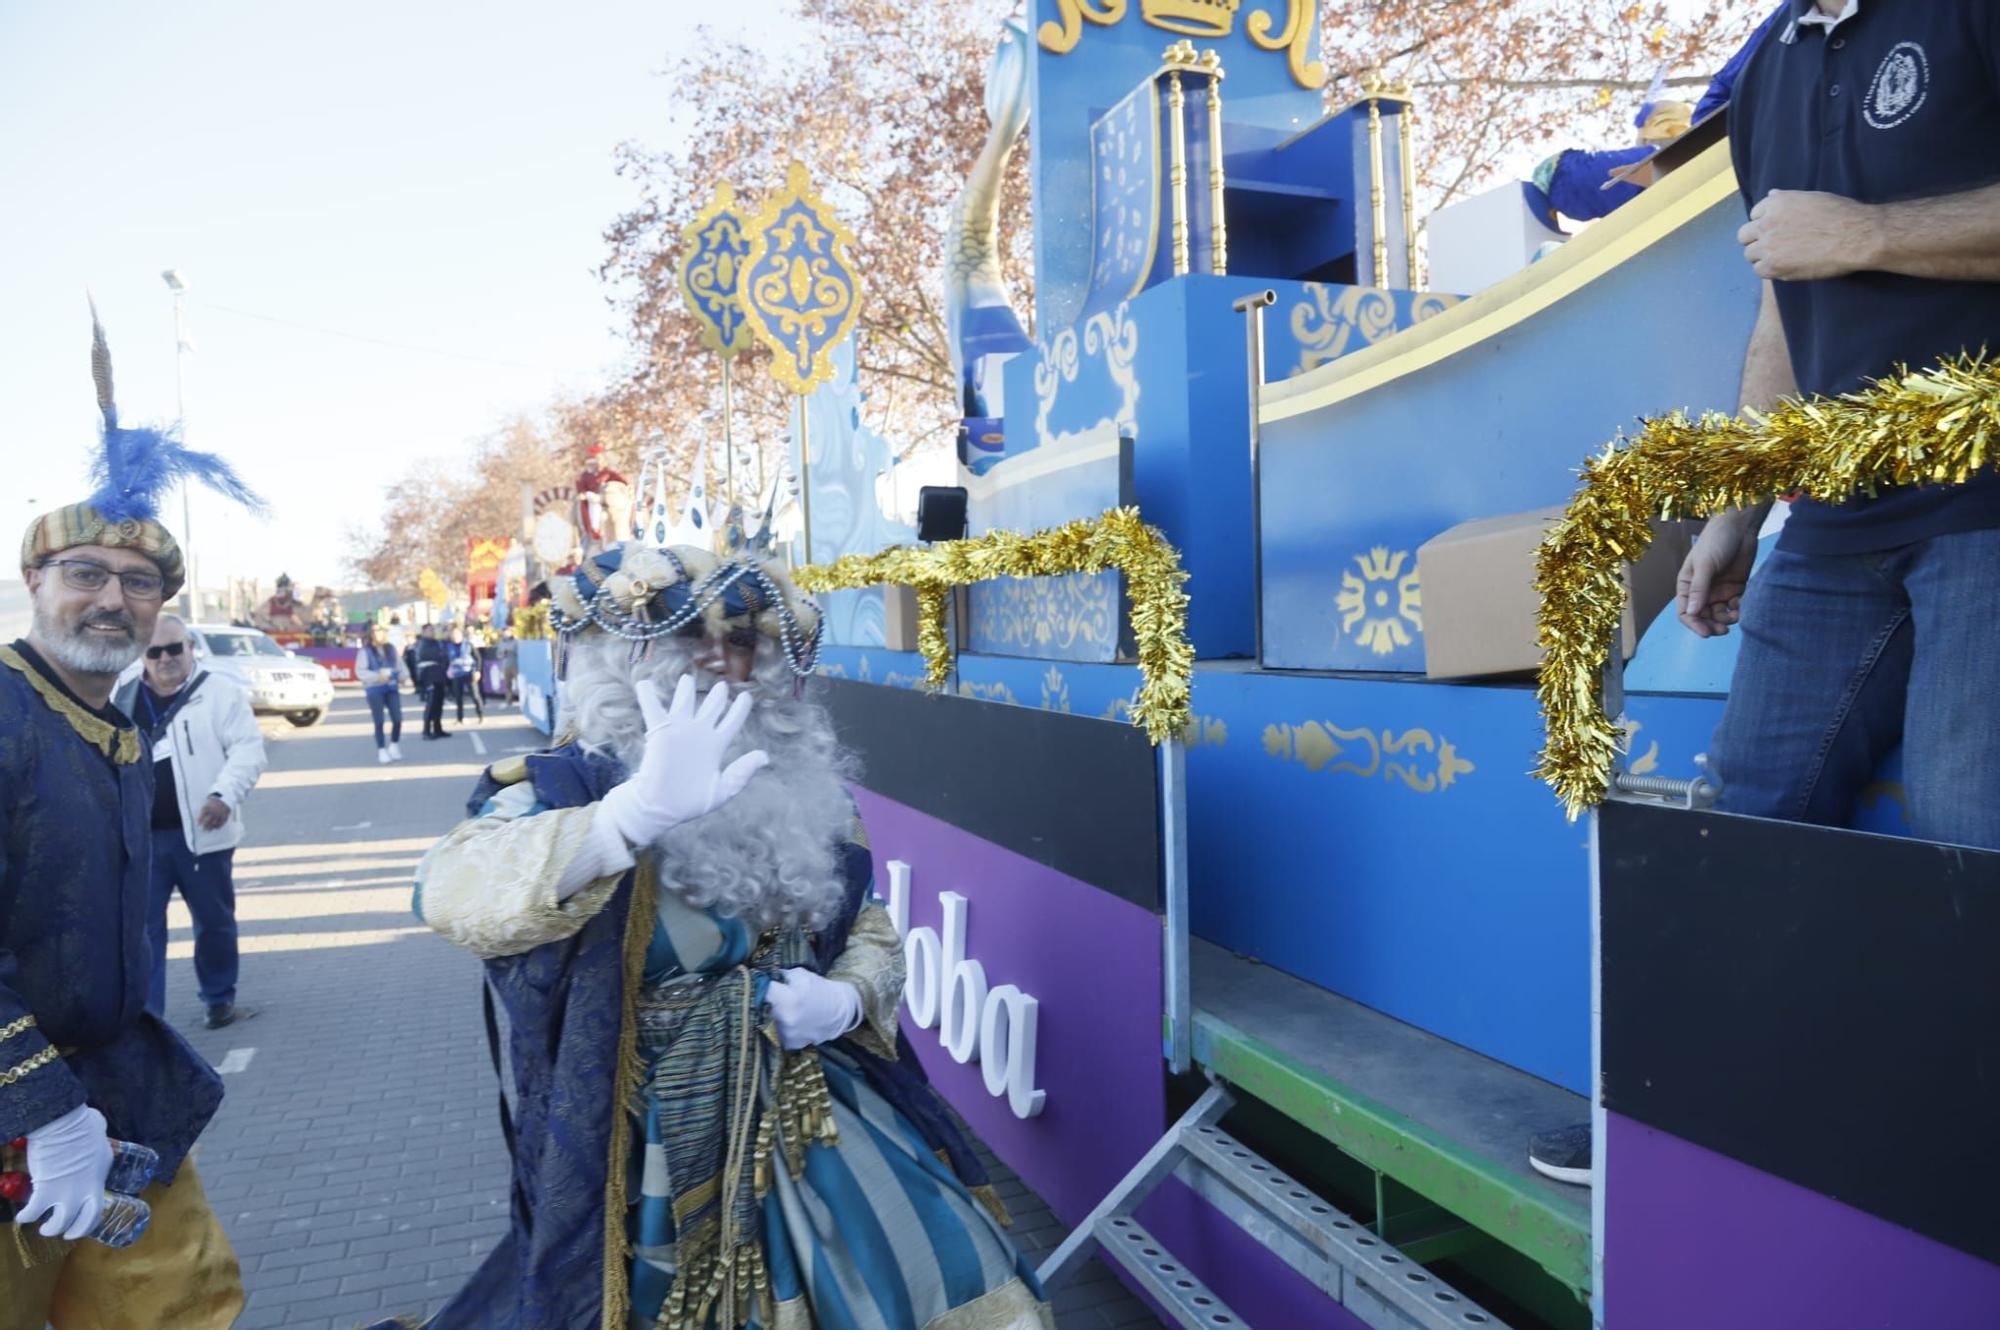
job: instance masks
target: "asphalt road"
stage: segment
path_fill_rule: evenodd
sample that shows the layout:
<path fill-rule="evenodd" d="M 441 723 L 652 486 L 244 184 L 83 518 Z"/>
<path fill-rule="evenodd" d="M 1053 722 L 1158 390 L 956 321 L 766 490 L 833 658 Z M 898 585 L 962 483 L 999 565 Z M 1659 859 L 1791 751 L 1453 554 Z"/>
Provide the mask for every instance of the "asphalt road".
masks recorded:
<path fill-rule="evenodd" d="M 341 1330 L 392 1314 L 427 1315 L 456 1291 L 506 1228 L 506 1160 L 482 1020 L 479 963 L 426 930 L 409 912 L 412 875 L 422 852 L 464 814 L 464 802 L 486 762 L 537 746 L 541 736 L 522 720 L 491 705 L 485 725 L 454 726 L 449 738 L 427 743 L 406 697 L 405 763 L 378 766 L 365 702 L 345 688 L 322 724 L 302 731 L 277 718 L 265 725 L 270 766 L 245 809 L 247 837 L 235 860 L 242 961 L 238 1001 L 258 1014 L 221 1031 L 204 1031 L 192 973 L 190 921 L 177 899 L 170 914 L 168 1015 L 224 1075 L 228 1098 L 198 1146 L 197 1166 L 242 1262 L 249 1300 L 238 1330 Z M 1055 1296 L 1061 1330 L 1108 1330 L 1160 1323 L 1095 1261 Z M 1065 1231 L 1044 1205 L 989 1156 L 1000 1191 L 1016 1217 L 1015 1237 L 1034 1260 L 1055 1247 Z"/>

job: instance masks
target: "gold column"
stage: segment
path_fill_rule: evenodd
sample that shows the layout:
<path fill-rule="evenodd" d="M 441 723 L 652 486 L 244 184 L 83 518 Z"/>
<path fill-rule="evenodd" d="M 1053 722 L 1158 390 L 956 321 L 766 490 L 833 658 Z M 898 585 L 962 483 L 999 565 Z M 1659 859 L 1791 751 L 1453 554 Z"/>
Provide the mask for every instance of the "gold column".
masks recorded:
<path fill-rule="evenodd" d="M 1400 89 L 1404 94 L 1399 115 L 1399 173 L 1402 191 L 1406 252 L 1406 283 L 1409 290 L 1419 289 L 1419 273 L 1416 216 L 1416 195 L 1414 177 L 1413 124 L 1414 106 L 1408 95 L 1408 88 L 1406 84 Z"/>
<path fill-rule="evenodd" d="M 1373 233 L 1373 286 L 1384 287 L 1388 286 L 1384 149 L 1379 98 L 1370 95 L 1368 99 L 1370 172 L 1371 176 L 1371 214 Z M 1368 86 L 1372 93 L 1373 86 L 1371 82 Z"/>
<path fill-rule="evenodd" d="M 1223 157 L 1223 130 L 1221 96 L 1222 71 L 1219 54 L 1212 49 L 1203 53 L 1202 63 L 1208 74 L 1207 99 L 1211 205 L 1211 270 L 1216 275 L 1227 275 L 1227 242 L 1224 195 L 1225 189 L 1225 171 Z"/>
<path fill-rule="evenodd" d="M 1169 102 L 1171 150 L 1170 179 L 1172 198 L 1172 252 L 1173 272 L 1175 276 L 1187 275 L 1190 270 L 1190 247 L 1188 218 L 1186 144 L 1184 117 L 1185 99 L 1179 69 L 1169 71 Z"/>

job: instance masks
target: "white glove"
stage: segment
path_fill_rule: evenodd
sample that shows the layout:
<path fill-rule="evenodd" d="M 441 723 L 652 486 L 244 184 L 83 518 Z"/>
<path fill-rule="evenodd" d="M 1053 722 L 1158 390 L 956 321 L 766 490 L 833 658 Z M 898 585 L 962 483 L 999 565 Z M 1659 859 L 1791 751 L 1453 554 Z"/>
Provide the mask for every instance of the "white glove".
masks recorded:
<path fill-rule="evenodd" d="M 723 756 L 748 717 L 753 697 L 744 691 L 731 706 L 727 684 L 717 682 L 696 711 L 693 675 L 682 675 L 670 709 L 663 706 L 656 687 L 649 680 L 639 683 L 635 694 L 646 723 L 646 744 L 639 769 L 605 796 L 599 808 L 627 843 L 635 848 L 649 845 L 670 829 L 704 815 L 734 797 L 770 759 L 763 750 L 744 754 L 723 768 Z"/>
<path fill-rule="evenodd" d="M 103 1203 L 104 1185 L 113 1162 L 104 1116 L 85 1104 L 27 1134 L 27 1168 L 32 1188 L 26 1203 L 16 1217 L 23 1226 L 45 1215 L 49 1216 L 40 1229 L 41 1236 L 75 1241 L 86 1236 L 97 1223 Z"/>
<path fill-rule="evenodd" d="M 786 969 L 768 985 L 767 999 L 783 1048 L 794 1050 L 830 1041 L 851 1031 L 861 1021 L 862 1013 L 859 991 L 849 982 L 829 979 L 811 970 L 797 967 Z"/>

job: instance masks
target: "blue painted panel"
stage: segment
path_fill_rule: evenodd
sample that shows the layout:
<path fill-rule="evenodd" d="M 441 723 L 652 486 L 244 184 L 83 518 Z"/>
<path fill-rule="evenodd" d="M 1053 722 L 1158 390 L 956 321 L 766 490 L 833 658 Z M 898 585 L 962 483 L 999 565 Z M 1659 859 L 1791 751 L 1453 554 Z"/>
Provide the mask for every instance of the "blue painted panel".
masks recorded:
<path fill-rule="evenodd" d="M 1201 658 L 1247 656 L 1254 648 L 1253 560 L 1250 533 L 1245 325 L 1232 302 L 1267 285 L 1280 293 L 1267 317 L 1266 377 L 1281 378 L 1361 349 L 1454 304 L 1452 297 L 1320 284 L 1193 276 L 1156 286 L 1073 327 L 1048 334 L 1006 367 L 1009 414 L 997 460 L 981 460 L 981 475 L 963 471 L 973 532 L 1041 530 L 1135 498 L 1143 514 L 1175 543 L 1190 574 L 1190 636 Z M 1116 578 L 1107 576 L 984 586 L 971 590 L 966 641 L 974 651 L 1103 662 L 1115 659 Z M 1120 433 L 1134 439 L 1129 489 L 1111 448 Z"/>
<path fill-rule="evenodd" d="M 1263 432 L 1266 664 L 1284 668 L 1422 671 L 1421 596 L 1414 577 L 1417 546 L 1462 521 L 1561 503 L 1574 491 L 1576 467 L 1640 413 L 1734 407 L 1743 350 L 1757 307 L 1756 283 L 1734 239 L 1741 208 L 1732 197 L 1585 288 L 1465 351 L 1332 406 L 1266 424 Z"/>
<path fill-rule="evenodd" d="M 1061 328 L 1077 319 L 1084 308 L 1093 257 L 1093 187 L 1090 152 L 1090 126 L 1159 65 L 1163 49 L 1184 37 L 1220 54 L 1225 69 L 1224 106 L 1228 123 L 1292 131 L 1304 128 L 1320 115 L 1320 93 L 1300 86 L 1289 70 L 1286 51 L 1262 51 L 1247 38 L 1250 16 L 1261 12 L 1277 31 L 1285 26 L 1285 7 L 1262 0 L 1220 11 L 1223 33 L 1187 31 L 1187 21 L 1157 17 L 1149 5 L 1116 5 L 1120 19 L 1105 26 L 1078 18 L 1074 43 L 1060 54 L 1063 11 L 1081 9 L 1071 0 L 1034 0 L 1029 12 L 1032 47 L 1031 165 L 1036 223 L 1036 326 Z M 1317 17 L 1309 14 L 1307 59 L 1318 58 Z M 1091 6 L 1100 13 L 1115 7 Z"/>
<path fill-rule="evenodd" d="M 1566 821 L 1551 792 L 1528 774 L 1542 734 L 1532 691 L 1524 687 L 1463 687 L 1387 679 L 1308 678 L 1218 664 L 1196 670 L 1187 764 L 1193 928 L 1206 938 L 1580 1093 L 1588 1079 L 1588 875 L 1586 828 Z M 1137 669 L 965 656 L 960 661 L 960 690 L 986 699 L 1113 719 L 1127 717 Z"/>
<path fill-rule="evenodd" d="M 891 651 L 886 649 L 832 645 L 821 648 L 817 673 L 824 676 L 872 683 L 884 686 L 922 689 L 926 686 L 927 674 L 922 656 L 916 652 Z"/>
<path fill-rule="evenodd" d="M 1193 696 L 1199 740 L 1188 751 L 1193 926 L 1203 937 L 1579 1093 L 1588 1088 L 1588 876 L 1586 827 L 1568 822 L 1548 789 L 1528 775 L 1541 735 L 1533 693 L 1525 687 L 1463 687 L 1368 679 L 1301 678 L 1218 667 L 1199 672 Z"/>
<path fill-rule="evenodd" d="M 556 686 L 553 664 L 553 643 L 545 639 L 524 639 L 519 643 L 517 665 L 522 711 L 533 725 L 545 734 L 552 733 L 557 709 Z"/>

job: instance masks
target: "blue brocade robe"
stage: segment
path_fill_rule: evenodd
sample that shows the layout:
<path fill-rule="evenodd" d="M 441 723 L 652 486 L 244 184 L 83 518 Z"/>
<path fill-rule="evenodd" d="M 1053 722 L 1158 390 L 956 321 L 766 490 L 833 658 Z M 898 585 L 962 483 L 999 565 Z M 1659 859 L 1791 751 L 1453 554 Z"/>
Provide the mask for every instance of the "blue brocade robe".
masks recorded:
<path fill-rule="evenodd" d="M 90 710 L 17 645 L 0 648 L 0 1081 L 0 1140 L 22 1135 L 87 1102 L 105 1115 L 110 1136 L 150 1146 L 161 1155 L 160 1178 L 169 1180 L 222 1100 L 222 1083 L 212 1068 L 165 1023 L 144 1010 L 153 962 L 146 935 L 151 845 L 152 767 L 136 729 L 118 712 Z"/>
<path fill-rule="evenodd" d="M 752 1047 L 764 1068 L 766 1166 L 754 1201 L 741 1173 L 733 1223 L 757 1250 L 733 1268 L 743 1295 L 735 1321 L 768 1330 L 940 1330 L 1047 1325 L 1040 1287 L 971 1192 L 987 1180 L 897 1031 L 901 948 L 873 892 L 866 845 L 846 847 L 847 899 L 841 916 L 814 938 L 795 931 L 758 942 L 741 925 L 652 890 L 648 864 L 555 902 L 554 883 L 588 836 L 593 803 L 624 775 L 615 762 L 570 746 L 526 759 L 526 781 L 507 786 L 487 776 L 469 806 L 475 817 L 441 841 L 418 869 L 417 912 L 436 929 L 485 958 L 491 992 L 506 1012 L 508 1062 L 514 1070 L 512 1228 L 479 1271 L 429 1324 L 431 1330 L 619 1330 L 650 1325 L 675 1292 L 681 1321 L 724 1279 L 714 1238 L 728 1185 L 694 1185 L 723 1158 L 718 1127 L 730 1121 L 731 1051 Z M 778 1052 L 761 999 L 772 969 L 793 963 L 852 981 L 862 995 L 863 1026 L 811 1056 Z M 779 1093 L 777 1083 L 809 1077 L 811 1093 Z M 803 1141 L 822 1126 L 839 1144 Z"/>

